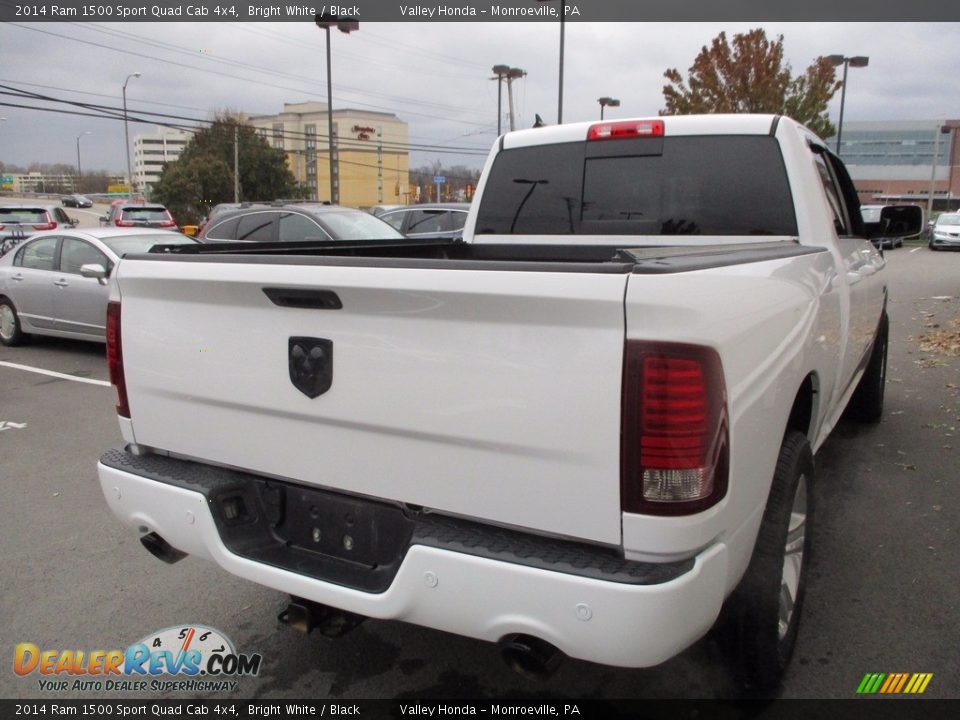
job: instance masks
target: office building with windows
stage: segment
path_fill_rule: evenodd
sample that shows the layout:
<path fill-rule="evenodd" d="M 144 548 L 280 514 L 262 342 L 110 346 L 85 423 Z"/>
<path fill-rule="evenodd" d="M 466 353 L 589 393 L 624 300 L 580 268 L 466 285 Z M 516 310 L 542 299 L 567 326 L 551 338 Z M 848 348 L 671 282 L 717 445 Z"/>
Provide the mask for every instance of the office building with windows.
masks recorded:
<path fill-rule="evenodd" d="M 408 178 L 409 170 L 408 125 L 394 114 L 350 109 L 333 111 L 334 153 L 332 167 L 339 194 L 339 204 L 352 207 L 366 207 L 382 204 L 407 204 L 409 196 Z M 288 165 L 297 182 L 303 186 L 312 200 L 330 201 L 330 168 L 327 103 L 312 101 L 299 103 L 285 103 L 282 112 L 276 115 L 251 115 L 248 120 L 271 146 L 285 153 Z"/>
<path fill-rule="evenodd" d="M 890 203 L 905 203 L 926 206 L 933 190 L 933 210 L 956 209 L 960 203 L 960 119 L 946 120 L 882 121 L 844 122 L 839 155 L 847 167 L 858 191 L 861 202 L 865 204 Z M 836 146 L 836 138 L 830 138 L 827 143 L 833 150 Z"/>
<path fill-rule="evenodd" d="M 159 180 L 164 164 L 178 159 L 192 137 L 192 133 L 180 130 L 158 127 L 156 133 L 146 133 L 135 135 L 133 141 L 133 185 L 135 190 L 149 197 L 153 186 Z"/>

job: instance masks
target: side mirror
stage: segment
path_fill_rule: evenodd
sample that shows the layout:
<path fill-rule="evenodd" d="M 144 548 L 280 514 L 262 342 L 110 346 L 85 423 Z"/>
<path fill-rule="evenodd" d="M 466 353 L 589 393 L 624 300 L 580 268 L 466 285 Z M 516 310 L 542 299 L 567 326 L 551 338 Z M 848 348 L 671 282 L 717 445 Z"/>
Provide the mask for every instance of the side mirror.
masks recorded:
<path fill-rule="evenodd" d="M 99 284 L 106 285 L 108 276 L 108 270 L 102 265 L 98 263 L 83 264 L 80 269 L 81 276 L 88 278 L 94 278 L 98 280 Z"/>
<path fill-rule="evenodd" d="M 919 235 L 924 227 L 924 215 L 922 207 L 911 205 L 890 205 L 883 208 L 881 212 L 880 221 L 876 223 L 865 223 L 865 233 L 868 238 L 876 238 L 885 237 L 904 238 Z"/>
<path fill-rule="evenodd" d="M 79 219 L 70 217 L 72 218 L 69 218 L 69 223 L 71 227 L 75 228 L 79 223 Z"/>

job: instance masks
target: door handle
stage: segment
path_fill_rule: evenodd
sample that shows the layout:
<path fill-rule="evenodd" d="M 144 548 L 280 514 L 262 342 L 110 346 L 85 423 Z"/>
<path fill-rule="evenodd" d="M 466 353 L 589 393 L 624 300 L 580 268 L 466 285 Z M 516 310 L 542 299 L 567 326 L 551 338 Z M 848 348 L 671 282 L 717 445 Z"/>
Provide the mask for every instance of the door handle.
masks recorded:
<path fill-rule="evenodd" d="M 66 287 L 70 284 L 64 279 L 55 280 L 53 284 L 59 287 Z"/>
<path fill-rule="evenodd" d="M 24 278 L 21 273 L 13 276 L 10 278 L 15 281 L 20 282 L 24 280 Z"/>

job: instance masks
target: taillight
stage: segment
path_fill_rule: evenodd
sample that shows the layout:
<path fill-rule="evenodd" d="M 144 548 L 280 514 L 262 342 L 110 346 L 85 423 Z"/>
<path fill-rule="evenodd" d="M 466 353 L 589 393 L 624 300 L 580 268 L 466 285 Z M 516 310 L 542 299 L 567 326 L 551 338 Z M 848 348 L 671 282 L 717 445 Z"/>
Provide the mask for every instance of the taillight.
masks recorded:
<path fill-rule="evenodd" d="M 116 408 L 118 415 L 130 419 L 130 414 L 124 375 L 121 336 L 121 306 L 119 302 L 109 301 L 107 308 L 107 325 L 106 329 L 107 351 L 107 357 L 110 381 L 117 388 L 118 400 Z"/>
<path fill-rule="evenodd" d="M 176 223 L 174 221 L 170 220 L 164 220 L 166 221 L 161 221 L 158 225 L 158 227 L 176 227 Z"/>
<path fill-rule="evenodd" d="M 660 120 L 634 120 L 632 121 L 617 121 L 601 123 L 590 126 L 587 139 L 594 140 L 619 139 L 637 137 L 664 137 L 664 122 Z"/>
<path fill-rule="evenodd" d="M 50 222 L 41 224 L 35 224 L 32 226 L 34 230 L 43 231 L 48 230 L 52 230 L 57 228 L 57 224 L 54 220 Z"/>
<path fill-rule="evenodd" d="M 118 227 L 134 227 L 135 223 L 131 221 L 120 220 L 119 218 L 115 220 L 115 225 Z"/>
<path fill-rule="evenodd" d="M 697 513 L 716 503 L 725 495 L 727 487 L 727 453 L 728 437 L 725 382 L 719 355 L 710 348 L 685 344 L 626 341 L 624 363 L 621 452 L 621 509 L 626 512 L 665 515 Z"/>

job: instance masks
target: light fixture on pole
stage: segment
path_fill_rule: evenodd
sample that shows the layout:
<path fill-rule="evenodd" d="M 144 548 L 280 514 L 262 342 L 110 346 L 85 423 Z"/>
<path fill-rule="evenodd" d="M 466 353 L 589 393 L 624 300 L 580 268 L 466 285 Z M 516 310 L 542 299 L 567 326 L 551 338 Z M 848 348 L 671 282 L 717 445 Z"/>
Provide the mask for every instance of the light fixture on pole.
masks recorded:
<path fill-rule="evenodd" d="M 558 111 L 557 124 L 562 124 L 563 100 L 563 92 L 565 33 L 565 25 L 564 21 L 565 15 L 565 0 L 560 0 L 559 8 L 560 22 L 560 38 L 559 61 L 559 78 L 558 101 Z M 538 0 L 538 2 L 549 2 L 552 0 Z"/>
<path fill-rule="evenodd" d="M 128 82 L 132 78 L 137 78 L 141 77 L 141 72 L 135 72 L 127 76 L 123 84 L 122 95 L 123 93 L 123 112 L 124 118 L 125 140 L 126 157 L 127 163 L 128 199 L 132 198 L 132 194 L 133 182 L 130 155 L 130 151 L 128 127 L 128 117 L 126 97 L 126 90 Z"/>
<path fill-rule="evenodd" d="M 328 139 L 330 186 L 330 202 L 335 205 L 339 203 L 339 188 L 337 168 L 335 161 L 335 148 L 333 130 L 332 87 L 331 52 L 330 30 L 333 26 L 346 34 L 359 29 L 359 22 L 355 21 L 348 17 L 336 18 L 321 11 L 315 17 L 315 24 L 326 32 L 327 93 Z"/>
<path fill-rule="evenodd" d="M 603 120 L 604 118 L 604 110 L 606 106 L 615 107 L 620 107 L 620 100 L 615 98 L 607 97 L 602 97 L 598 99 L 601 109 L 600 119 Z"/>
<path fill-rule="evenodd" d="M 497 135 L 502 134 L 502 81 L 509 73 L 511 69 L 508 65 L 499 64 L 492 67 L 492 71 L 495 75 L 494 79 L 498 80 L 498 95 L 497 118 Z"/>
<path fill-rule="evenodd" d="M 77 136 L 76 140 L 77 152 L 77 175 L 76 192 L 81 192 L 80 184 L 82 179 L 81 159 L 80 150 L 80 140 L 83 136 L 92 134 L 91 131 L 86 131 Z"/>
<path fill-rule="evenodd" d="M 837 157 L 840 155 L 840 149 L 846 90 L 847 86 L 847 73 L 849 67 L 861 68 L 867 66 L 870 58 L 866 56 L 859 56 L 847 57 L 841 54 L 829 55 L 826 59 L 835 67 L 842 65 L 844 67 L 841 91 L 841 102 L 837 133 L 836 150 Z"/>

